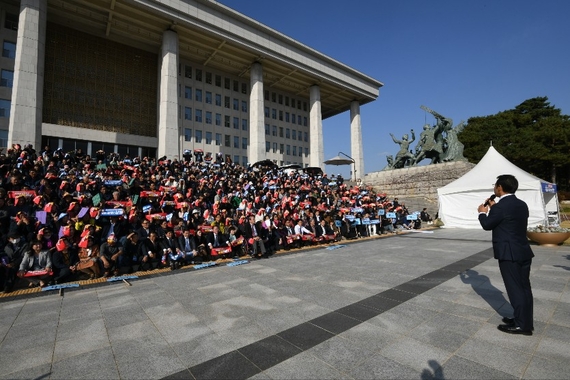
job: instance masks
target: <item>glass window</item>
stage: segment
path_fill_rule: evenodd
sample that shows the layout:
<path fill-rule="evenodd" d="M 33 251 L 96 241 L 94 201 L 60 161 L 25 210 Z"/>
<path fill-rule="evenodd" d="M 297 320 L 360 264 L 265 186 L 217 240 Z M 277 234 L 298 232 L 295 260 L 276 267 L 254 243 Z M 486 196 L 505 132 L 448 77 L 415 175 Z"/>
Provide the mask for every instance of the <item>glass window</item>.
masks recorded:
<path fill-rule="evenodd" d="M 195 121 L 198 122 L 202 122 L 202 110 L 198 109 L 196 109 L 195 112 Z"/>
<path fill-rule="evenodd" d="M 288 128 L 286 128 L 285 135 L 285 136 L 288 140 L 290 137 L 290 129 Z"/>
<path fill-rule="evenodd" d="M 308 157 L 309 153 L 309 148 L 307 147 L 303 148 L 305 149 L 305 157 Z"/>
<path fill-rule="evenodd" d="M 280 144 L 280 154 L 283 154 L 284 152 L 284 144 Z"/>
<path fill-rule="evenodd" d="M 301 146 L 299 146 L 298 155 L 301 156 L 302 156 L 303 152 L 303 147 Z"/>
<path fill-rule="evenodd" d="M 283 138 L 284 136 L 284 129 L 283 127 L 279 127 L 279 137 Z"/>
<path fill-rule="evenodd" d="M 307 142 L 308 142 L 308 132 L 304 132 L 304 141 Z"/>
<path fill-rule="evenodd" d="M 206 134 L 206 144 L 211 144 L 212 142 L 212 132 L 207 131 Z"/>
<path fill-rule="evenodd" d="M 247 149 L 248 145 L 248 138 L 246 137 L 242 137 L 242 149 Z"/>
<path fill-rule="evenodd" d="M 202 90 L 200 89 L 196 89 L 195 92 L 195 101 L 202 102 Z"/>
<path fill-rule="evenodd" d="M 297 107 L 300 111 L 302 108 L 302 104 L 301 100 L 297 100 Z"/>
<path fill-rule="evenodd" d="M 187 65 L 185 65 L 185 76 L 186 78 L 190 78 L 191 80 L 192 76 L 192 67 Z"/>
<path fill-rule="evenodd" d="M 216 145 L 218 146 L 222 145 L 221 144 L 222 135 L 220 133 L 216 133 L 215 135 L 216 141 Z"/>
<path fill-rule="evenodd" d="M 297 124 L 299 125 L 302 125 L 302 116 L 300 115 L 297 116 L 297 122 L 298 120 Z"/>
<path fill-rule="evenodd" d="M 239 119 L 238 117 L 234 117 L 233 120 L 233 128 L 235 129 L 239 129 Z"/>
<path fill-rule="evenodd" d="M 192 108 L 188 107 L 185 107 L 184 118 L 187 120 L 192 120 Z"/>
<path fill-rule="evenodd" d="M 212 112 L 208 111 L 206 111 L 206 124 L 212 124 Z"/>
<path fill-rule="evenodd" d="M 272 136 L 277 136 L 277 126 L 273 125 L 272 128 Z"/>
<path fill-rule="evenodd" d="M 296 115 L 294 114 L 292 114 L 292 124 L 296 124 Z"/>
<path fill-rule="evenodd" d="M 234 98 L 233 101 L 233 109 L 239 111 L 239 100 Z"/>
<path fill-rule="evenodd" d="M 215 105 L 217 106 L 221 106 L 222 104 L 221 98 L 221 94 L 216 94 L 215 97 Z"/>
<path fill-rule="evenodd" d="M 16 44 L 8 41 L 3 41 L 3 46 L 2 57 L 13 59 L 15 59 Z"/>
<path fill-rule="evenodd" d="M 195 75 L 196 74 L 195 80 L 201 82 L 202 80 L 202 70 L 200 69 L 196 69 Z"/>
<path fill-rule="evenodd" d="M 197 143 L 201 143 L 202 141 L 202 131 L 200 130 L 196 130 L 195 133 L 195 142 Z"/>
<path fill-rule="evenodd" d="M 212 84 L 212 73 L 208 72 L 206 72 L 205 81 L 208 84 Z"/>
<path fill-rule="evenodd" d="M 265 124 L 265 133 L 266 135 L 270 135 L 270 126 L 269 124 Z"/>
<path fill-rule="evenodd" d="M 13 84 L 13 76 L 14 72 L 9 70 L 6 70 L 2 69 L 1 72 L 0 86 L 12 88 Z"/>
<path fill-rule="evenodd" d="M 239 138 L 238 136 L 234 136 L 234 142 L 233 147 L 235 148 L 239 148 Z"/>
<path fill-rule="evenodd" d="M 247 156 L 243 156 L 242 159 L 242 166 L 247 167 L 248 165 L 248 160 Z M 235 155 L 236 161 L 234 162 L 238 163 L 237 159 L 240 157 L 236 156 Z"/>
<path fill-rule="evenodd" d="M 191 141 L 192 139 L 192 129 L 188 128 L 185 128 L 184 131 L 184 140 L 187 141 Z"/>
<path fill-rule="evenodd" d="M 291 147 L 293 148 L 292 151 L 292 155 L 295 156 L 297 155 L 297 147 L 295 146 Z"/>
<path fill-rule="evenodd" d="M 224 126 L 229 128 L 230 126 L 230 116 L 228 115 L 224 115 Z"/>
<path fill-rule="evenodd" d="M 205 94 L 205 103 L 210 104 L 212 104 L 212 93 L 208 91 Z"/>
<path fill-rule="evenodd" d="M 279 120 L 282 121 L 283 121 L 283 111 L 279 110 Z"/>
<path fill-rule="evenodd" d="M 276 153 L 277 149 L 277 143 L 275 142 L 274 141 L 272 146 L 273 146 L 272 152 L 275 153 Z"/>
<path fill-rule="evenodd" d="M 285 106 L 289 106 L 289 97 L 287 96 L 285 96 Z"/>
<path fill-rule="evenodd" d="M 224 78 L 224 88 L 229 90 L 230 88 L 231 81 L 230 78 L 226 78 L 228 77 Z"/>
<path fill-rule="evenodd" d="M 186 99 L 192 99 L 192 88 L 187 86 L 185 86 L 185 91 L 184 95 Z"/>
<path fill-rule="evenodd" d="M 266 144 L 265 148 L 266 152 L 269 152 L 271 148 L 271 143 L 267 141 L 266 140 L 265 146 Z"/>
<path fill-rule="evenodd" d="M 270 94 L 269 96 L 269 91 L 265 90 L 267 91 L 264 91 L 264 100 L 269 101 Z"/>
<path fill-rule="evenodd" d="M 287 144 L 286 147 L 286 155 L 290 155 L 291 153 L 290 145 Z"/>
<path fill-rule="evenodd" d="M 215 86 L 220 87 L 221 87 L 221 76 L 219 75 L 215 75 Z"/>
<path fill-rule="evenodd" d="M 295 140 L 297 139 L 297 132 L 296 130 L 292 130 L 292 139 Z"/>
<path fill-rule="evenodd" d="M 290 122 L 290 116 L 289 112 L 285 112 L 285 122 Z"/>
<path fill-rule="evenodd" d="M 242 119 L 242 129 L 243 131 L 247 131 L 248 129 L 248 120 L 246 119 Z"/>
<path fill-rule="evenodd" d="M 242 112 L 248 112 L 247 101 L 242 101 Z"/>
<path fill-rule="evenodd" d="M 0 130 L 0 147 L 7 147 L 8 143 L 8 130 Z M 47 144 L 42 144 L 42 146 L 45 146 Z"/>
<path fill-rule="evenodd" d="M 276 102 L 277 100 L 277 96 L 275 92 L 272 92 L 271 96 L 271 100 L 272 102 Z"/>
<path fill-rule="evenodd" d="M 283 95 L 279 94 L 281 95 L 278 95 L 278 102 L 279 104 L 283 104 Z"/>
<path fill-rule="evenodd" d="M 227 147 L 231 147 L 231 136 L 229 135 L 224 135 L 224 145 Z"/>
<path fill-rule="evenodd" d="M 234 80 L 233 83 L 233 91 L 235 92 L 239 92 L 239 82 L 236 80 Z"/>
<path fill-rule="evenodd" d="M 272 112 L 271 115 L 272 119 L 277 119 L 277 110 L 273 108 L 271 112 Z"/>
<path fill-rule="evenodd" d="M 230 98 L 229 96 L 225 96 L 224 99 L 224 107 L 229 109 L 230 107 Z"/>
<path fill-rule="evenodd" d="M 307 102 L 303 102 L 303 109 L 306 113 L 307 111 Z"/>
<path fill-rule="evenodd" d="M 269 107 L 264 107 L 264 114 L 266 118 L 269 118 L 270 116 L 270 111 Z"/>
<path fill-rule="evenodd" d="M 241 86 L 241 90 L 242 94 L 247 94 L 248 87 L 247 83 L 242 83 Z"/>
<path fill-rule="evenodd" d="M 303 126 L 307 126 L 308 121 L 307 117 L 303 117 Z"/>
<path fill-rule="evenodd" d="M 5 28 L 7 29 L 14 30 L 18 30 L 18 26 L 19 18 L 17 14 L 6 13 L 5 18 Z"/>
<path fill-rule="evenodd" d="M 216 116 L 215 125 L 220 126 L 221 126 L 221 114 L 217 113 L 216 112 L 215 118 Z"/>

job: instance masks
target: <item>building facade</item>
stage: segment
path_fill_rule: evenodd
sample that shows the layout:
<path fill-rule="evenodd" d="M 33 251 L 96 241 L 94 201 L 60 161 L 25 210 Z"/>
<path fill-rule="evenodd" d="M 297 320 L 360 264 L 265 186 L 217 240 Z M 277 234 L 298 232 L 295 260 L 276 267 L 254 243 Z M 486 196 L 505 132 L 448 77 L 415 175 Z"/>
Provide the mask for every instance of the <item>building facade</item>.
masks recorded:
<path fill-rule="evenodd" d="M 2 55 L 0 59 L 0 145 L 31 144 L 38 150 L 47 145 L 69 151 L 80 148 L 90 155 L 100 149 L 125 155 L 183 158 L 184 154 L 198 150 L 215 155 L 219 153 L 237 163 L 246 164 L 270 158 L 279 165 L 324 166 L 323 118 L 350 111 L 351 153 L 356 162 L 356 173 L 364 173 L 361 134 L 360 106 L 377 99 L 381 83 L 215 1 L 199 0 L 0 0 Z"/>

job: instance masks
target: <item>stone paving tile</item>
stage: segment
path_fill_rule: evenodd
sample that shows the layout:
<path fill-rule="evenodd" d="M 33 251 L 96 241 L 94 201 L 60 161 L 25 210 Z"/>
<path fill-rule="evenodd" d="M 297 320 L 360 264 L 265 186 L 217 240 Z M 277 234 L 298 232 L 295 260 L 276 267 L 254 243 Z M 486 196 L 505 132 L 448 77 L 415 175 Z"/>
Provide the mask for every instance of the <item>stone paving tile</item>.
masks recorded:
<path fill-rule="evenodd" d="M 434 361 L 438 363 L 441 363 L 447 360 L 452 354 L 450 351 L 438 348 L 421 342 L 411 337 L 404 337 L 404 338 L 394 341 L 380 351 L 382 355 L 419 371 L 423 370 L 429 361 Z M 432 368 L 435 370 L 438 368 Z"/>
<path fill-rule="evenodd" d="M 347 379 L 351 379 L 353 378 L 342 372 L 340 372 L 328 364 L 313 356 L 309 355 L 298 355 L 264 371 L 265 375 L 272 379 Z"/>
<path fill-rule="evenodd" d="M 568 361 L 557 361 L 551 360 L 537 356 L 534 356 L 526 369 L 524 376 L 525 379 L 534 379 L 541 380 L 546 379 L 553 380 L 558 379 L 563 380 L 568 379 L 569 367 Z"/>
<path fill-rule="evenodd" d="M 18 371 L 7 373 L 3 367 L 3 372 L 0 373 L 0 379 L 12 379 L 10 380 L 21 379 L 25 380 L 34 379 L 47 379 L 51 374 L 51 369 L 52 365 L 50 361 L 49 363 L 38 365 L 33 367 L 29 367 Z"/>
<path fill-rule="evenodd" d="M 54 361 L 51 371 L 50 379 L 69 379 L 73 378 L 90 379 L 116 379 L 120 377 L 115 363 L 112 348 L 108 346 L 91 351 L 86 354 L 71 357 L 58 361 Z"/>
<path fill-rule="evenodd" d="M 419 371 L 399 362 L 386 357 L 378 353 L 377 353 L 362 362 L 357 366 L 348 370 L 347 373 L 350 378 L 359 379 L 385 379 L 389 380 L 398 379 L 430 379 L 433 377 L 420 377 L 423 371 Z"/>
<path fill-rule="evenodd" d="M 483 379 L 502 380 L 519 379 L 519 377 L 506 373 L 477 362 L 458 356 L 453 356 L 441 366 L 438 370 L 434 371 L 433 375 L 428 371 L 425 377 L 423 373 L 421 379 L 438 379 L 442 380 L 447 379 L 471 379 L 476 380 Z"/>

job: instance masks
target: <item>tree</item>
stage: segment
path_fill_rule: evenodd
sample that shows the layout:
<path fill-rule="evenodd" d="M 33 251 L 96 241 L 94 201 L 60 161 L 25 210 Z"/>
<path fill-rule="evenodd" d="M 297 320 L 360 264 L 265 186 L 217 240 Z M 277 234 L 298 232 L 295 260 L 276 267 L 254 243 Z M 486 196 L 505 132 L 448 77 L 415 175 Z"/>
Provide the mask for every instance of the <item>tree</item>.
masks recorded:
<path fill-rule="evenodd" d="M 547 97 L 536 97 L 525 101 L 511 110 L 503 111 L 494 115 L 470 118 L 464 130 L 459 135 L 459 139 L 465 146 L 464 155 L 471 162 L 477 163 L 484 155 L 491 144 L 509 160 L 524 170 L 536 176 L 558 184 L 561 189 L 565 190 L 570 189 L 570 130 L 570 116 L 561 114 L 561 110 L 550 105 Z"/>

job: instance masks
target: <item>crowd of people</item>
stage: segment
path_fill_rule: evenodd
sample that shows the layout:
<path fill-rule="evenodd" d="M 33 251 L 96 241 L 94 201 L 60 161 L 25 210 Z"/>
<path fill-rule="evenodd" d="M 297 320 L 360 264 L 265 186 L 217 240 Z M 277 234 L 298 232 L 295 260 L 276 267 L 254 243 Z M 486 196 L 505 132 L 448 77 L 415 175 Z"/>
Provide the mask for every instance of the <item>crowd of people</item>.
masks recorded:
<path fill-rule="evenodd" d="M 174 270 L 184 266 L 225 258 L 267 258 L 277 251 L 391 232 L 396 228 L 420 228 L 420 219 L 409 218 L 406 207 L 369 187 L 347 185 L 341 175 L 329 177 L 320 171 L 283 170 L 268 160 L 245 167 L 222 159 L 221 155 L 206 157 L 200 152 L 185 154 L 183 160 L 143 157 L 132 157 L 99 151 L 92 157 L 78 149 L 71 152 L 47 148 L 37 153 L 31 145 L 23 147 L 17 144 L 0 155 L 0 291 L 9 292 L 16 286 L 42 287 L 82 279 L 115 276 L 120 274 L 166 267 Z"/>

